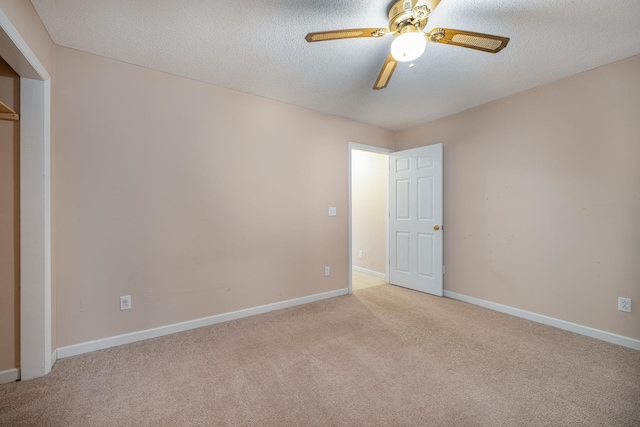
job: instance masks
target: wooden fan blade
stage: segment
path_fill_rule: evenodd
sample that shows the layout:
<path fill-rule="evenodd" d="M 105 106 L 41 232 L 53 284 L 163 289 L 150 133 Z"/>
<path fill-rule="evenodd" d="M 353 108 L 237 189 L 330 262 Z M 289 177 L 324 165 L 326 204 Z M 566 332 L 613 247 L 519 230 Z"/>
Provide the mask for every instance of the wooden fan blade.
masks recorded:
<path fill-rule="evenodd" d="M 389 54 L 383 66 L 373 87 L 374 90 L 378 90 L 386 88 L 391 77 L 398 63 L 391 54 Z"/>
<path fill-rule="evenodd" d="M 361 28 L 359 29 L 333 30 L 333 31 L 318 32 L 308 33 L 305 38 L 307 42 L 315 42 L 333 40 L 355 38 L 369 38 L 371 37 L 376 38 L 384 36 L 389 30 L 382 28 Z"/>
<path fill-rule="evenodd" d="M 430 31 L 427 39 L 432 42 L 439 43 L 449 44 L 473 49 L 492 53 L 496 53 L 505 48 L 510 39 L 505 37 L 454 29 L 442 28 L 437 28 Z"/>

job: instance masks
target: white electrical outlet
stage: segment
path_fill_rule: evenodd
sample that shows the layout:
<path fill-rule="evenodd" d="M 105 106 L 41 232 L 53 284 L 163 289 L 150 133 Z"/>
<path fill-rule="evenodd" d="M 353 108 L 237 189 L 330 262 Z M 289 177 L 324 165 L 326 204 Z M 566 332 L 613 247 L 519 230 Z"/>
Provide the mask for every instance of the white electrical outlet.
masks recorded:
<path fill-rule="evenodd" d="M 328 215 L 331 216 L 336 216 L 337 214 L 337 212 L 336 207 L 329 207 L 328 211 Z"/>
<path fill-rule="evenodd" d="M 126 310 L 131 309 L 131 296 L 121 296 L 120 299 L 120 310 Z"/>
<path fill-rule="evenodd" d="M 631 299 L 629 298 L 622 297 L 618 297 L 618 310 L 620 311 L 627 312 L 631 312 Z"/>
<path fill-rule="evenodd" d="M 363 250 L 359 250 L 359 258 L 363 258 Z"/>
<path fill-rule="evenodd" d="M 325 276 L 330 276 L 330 268 L 331 267 L 327 266 L 325 268 Z"/>

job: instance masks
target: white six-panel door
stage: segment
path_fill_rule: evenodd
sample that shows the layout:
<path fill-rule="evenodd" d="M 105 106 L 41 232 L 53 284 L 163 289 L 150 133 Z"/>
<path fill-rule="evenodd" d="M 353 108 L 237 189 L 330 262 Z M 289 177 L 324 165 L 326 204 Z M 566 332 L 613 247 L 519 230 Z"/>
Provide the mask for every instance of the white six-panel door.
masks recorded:
<path fill-rule="evenodd" d="M 390 283 L 439 296 L 443 296 L 443 233 L 442 228 L 443 210 L 442 143 L 408 150 L 391 153 L 390 158 L 389 206 L 390 210 L 389 227 L 389 248 L 390 260 L 389 277 Z"/>

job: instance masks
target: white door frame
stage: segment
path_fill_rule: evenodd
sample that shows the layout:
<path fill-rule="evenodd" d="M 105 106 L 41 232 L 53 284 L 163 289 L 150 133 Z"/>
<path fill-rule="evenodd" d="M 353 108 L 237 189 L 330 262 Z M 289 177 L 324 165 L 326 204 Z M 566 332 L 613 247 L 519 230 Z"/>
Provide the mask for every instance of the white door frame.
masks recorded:
<path fill-rule="evenodd" d="M 353 142 L 349 142 L 348 145 L 348 263 L 348 293 L 352 294 L 352 268 L 353 264 L 352 253 L 352 169 L 352 150 L 366 151 L 387 154 L 392 153 L 394 150 Z M 389 245 L 388 238 L 389 230 L 388 215 L 389 209 L 388 190 L 389 178 L 385 180 L 387 186 L 386 193 L 386 209 L 387 215 L 385 233 L 385 274 L 387 282 L 389 281 L 389 267 L 388 263 L 389 257 Z M 388 166 L 387 173 L 388 175 Z"/>
<path fill-rule="evenodd" d="M 51 154 L 50 150 L 51 112 L 51 78 L 4 12 L 0 8 L 0 54 L 20 77 L 20 223 L 20 355 L 20 378 L 24 380 L 45 375 L 50 372 L 52 359 L 51 241 Z"/>

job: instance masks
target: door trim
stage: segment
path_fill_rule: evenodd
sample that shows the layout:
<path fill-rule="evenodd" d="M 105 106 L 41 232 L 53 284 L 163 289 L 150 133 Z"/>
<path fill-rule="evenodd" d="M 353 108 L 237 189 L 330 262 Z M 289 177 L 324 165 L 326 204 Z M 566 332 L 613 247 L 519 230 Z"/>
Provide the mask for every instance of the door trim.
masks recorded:
<path fill-rule="evenodd" d="M 51 77 L 1 8 L 0 10 L 0 54 L 20 77 L 21 100 L 20 123 L 20 246 L 20 301 L 20 375 L 23 380 L 45 375 L 51 371 L 52 341 L 51 252 L 51 156 L 50 150 L 51 114 Z"/>
<path fill-rule="evenodd" d="M 353 264 L 352 253 L 352 165 L 352 150 L 366 151 L 387 154 L 387 155 L 395 151 L 390 149 L 353 142 L 349 142 L 348 145 L 348 264 L 348 293 L 352 294 L 352 268 Z M 388 283 L 389 280 L 389 267 L 388 263 L 389 257 L 389 244 L 388 240 L 389 226 L 388 220 L 389 204 L 388 195 L 386 198 L 386 210 L 387 214 L 385 232 L 386 239 L 385 250 L 385 276 Z M 387 188 L 386 191 L 387 195 L 389 191 L 388 186 L 388 155 L 387 158 L 387 179 L 385 180 Z"/>

